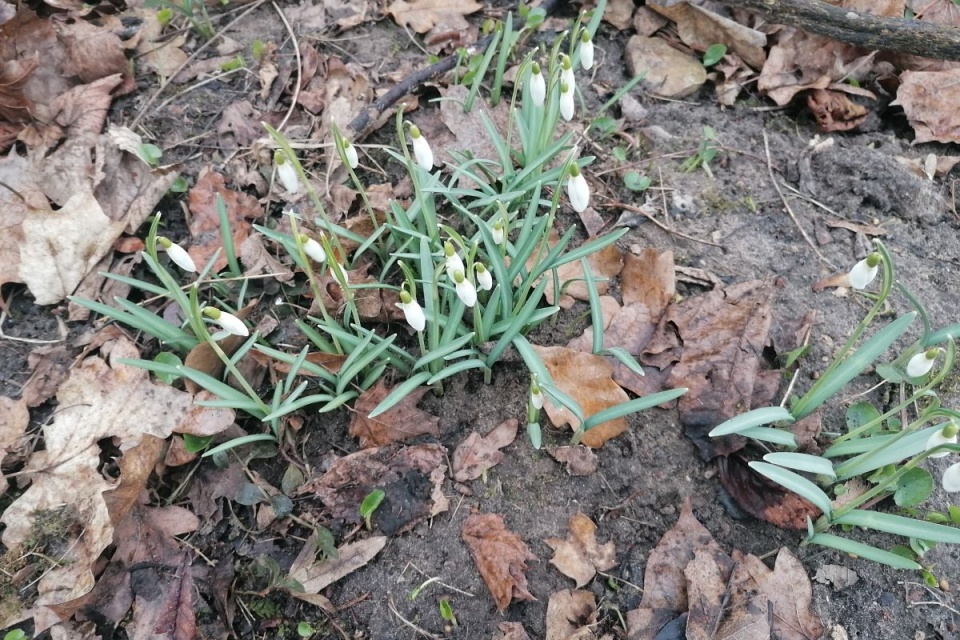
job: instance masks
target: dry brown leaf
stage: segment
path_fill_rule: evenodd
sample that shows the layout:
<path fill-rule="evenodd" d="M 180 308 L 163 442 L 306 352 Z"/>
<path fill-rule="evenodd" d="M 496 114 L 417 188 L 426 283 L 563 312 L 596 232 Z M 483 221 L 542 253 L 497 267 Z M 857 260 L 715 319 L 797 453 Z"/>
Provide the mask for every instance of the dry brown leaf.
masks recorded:
<path fill-rule="evenodd" d="M 738 455 L 731 455 L 718 457 L 719 480 L 726 490 L 743 510 L 760 520 L 769 522 L 781 528 L 800 530 L 806 529 L 808 518 L 816 519 L 821 514 L 820 510 L 811 503 L 797 494 L 789 491 L 758 473 L 748 466 L 748 462 Z"/>
<path fill-rule="evenodd" d="M 439 418 L 420 410 L 416 406 L 429 388 L 421 387 L 413 391 L 393 407 L 373 418 L 368 416 L 391 391 L 382 377 L 374 386 L 361 394 L 355 404 L 349 431 L 350 435 L 359 438 L 361 448 L 369 448 L 406 440 L 422 435 L 439 436 Z"/>
<path fill-rule="evenodd" d="M 602 545 L 596 541 L 596 525 L 585 515 L 578 512 L 571 517 L 568 523 L 569 533 L 567 539 L 551 538 L 545 539 L 545 543 L 554 551 L 554 556 L 550 561 L 560 572 L 574 580 L 578 589 L 590 582 L 598 571 L 607 571 L 616 564 L 616 552 L 615 545 L 612 541 Z"/>
<path fill-rule="evenodd" d="M 215 273 L 226 267 L 227 258 L 224 254 L 218 205 L 218 196 L 222 198 L 225 205 L 234 246 L 240 248 L 249 235 L 251 226 L 248 219 L 263 217 L 264 211 L 255 198 L 246 194 L 227 189 L 224 176 L 209 168 L 204 168 L 199 174 L 196 184 L 190 191 L 188 197 L 188 205 L 192 216 L 189 227 L 193 241 L 188 251 L 198 267 L 206 264 L 219 248 L 220 254 L 212 268 Z"/>
<path fill-rule="evenodd" d="M 509 445 L 515 440 L 519 425 L 518 419 L 508 419 L 489 432 L 485 437 L 474 431 L 460 444 L 454 452 L 452 462 L 452 468 L 455 481 L 464 482 L 478 478 L 491 468 L 501 462 L 504 454 L 499 450 Z"/>
<path fill-rule="evenodd" d="M 859 223 L 847 220 L 837 219 L 827 219 L 825 222 L 826 226 L 833 228 L 842 228 L 857 233 L 862 233 L 869 236 L 883 236 L 887 234 L 887 231 L 881 227 L 875 225 L 863 223 Z"/>
<path fill-rule="evenodd" d="M 495 108 L 491 108 L 482 100 L 476 102 L 470 112 L 464 112 L 463 105 L 468 98 L 469 88 L 461 83 L 440 89 L 440 94 L 444 99 L 440 104 L 440 114 L 443 122 L 455 137 L 455 141 L 447 144 L 438 149 L 440 162 L 445 161 L 457 165 L 465 152 L 476 158 L 483 159 L 498 163 L 499 156 L 493 143 L 484 126 L 482 115 L 486 115 L 498 130 L 506 130 L 509 119 L 509 104 L 504 100 Z M 460 178 L 460 185 L 465 188 L 474 188 L 473 181 Z M 497 174 L 502 173 L 502 168 L 498 169 L 488 163 L 485 168 Z"/>
<path fill-rule="evenodd" d="M 738 55 L 742 60 L 755 69 L 761 69 L 766 59 L 765 51 L 767 39 L 765 34 L 698 5 L 685 2 L 675 4 L 649 3 L 648 7 L 668 17 L 676 23 L 680 39 L 694 50 L 702 52 L 712 45 L 717 43 L 726 45 L 728 50 Z"/>
<path fill-rule="evenodd" d="M 0 464 L 4 462 L 4 458 L 20 447 L 22 438 L 29 423 L 29 412 L 24 399 L 14 400 L 5 396 L 0 396 Z M 4 475 L 0 473 L 0 495 L 4 494 L 8 485 L 8 481 Z"/>
<path fill-rule="evenodd" d="M 288 591 L 294 597 L 300 597 L 300 594 L 316 594 L 338 580 L 364 566 L 386 546 L 387 536 L 375 536 L 341 546 L 337 549 L 338 558 L 318 558 L 319 543 L 315 532 L 306 541 L 300 553 L 294 561 L 288 573 L 289 578 L 295 580 L 303 587 L 303 591 L 293 590 Z"/>
<path fill-rule="evenodd" d="M 632 252 L 624 254 L 624 265 L 621 274 L 621 292 L 624 305 L 643 303 L 648 309 L 654 321 L 657 322 L 676 293 L 674 258 L 672 251 L 658 252 L 655 248 L 644 248 L 638 256 Z"/>
<path fill-rule="evenodd" d="M 585 418 L 629 400 L 627 394 L 612 379 L 612 366 L 602 357 L 580 352 L 564 347 L 540 347 L 535 344 L 534 348 L 544 362 L 556 387 L 570 396 L 579 403 Z M 628 427 L 625 418 L 621 417 L 597 425 L 585 432 L 581 440 L 582 444 L 591 447 L 601 447 L 608 440 L 621 434 Z M 555 405 L 548 400 L 544 407 L 552 423 L 558 427 L 569 425 L 574 432 L 581 427 L 578 420 L 567 408 Z"/>
<path fill-rule="evenodd" d="M 894 105 L 901 105 L 916 134 L 914 144 L 931 141 L 960 143 L 960 113 L 955 106 L 960 103 L 960 68 L 943 71 L 907 71 L 900 75 L 901 82 Z"/>
<path fill-rule="evenodd" d="M 598 618 L 598 612 L 594 594 L 588 591 L 576 590 L 564 590 L 551 594 L 547 605 L 545 640 L 594 640 L 596 637 L 591 628 L 596 625 Z"/>
<path fill-rule="evenodd" d="M 906 6 L 910 8 L 915 14 L 916 18 L 921 20 L 960 27 L 960 8 L 951 0 L 906 0 Z M 870 0 L 861 0 L 861 2 L 867 2 Z M 904 15 L 901 9 L 900 16 Z"/>
<path fill-rule="evenodd" d="M 360 522 L 359 506 L 370 492 L 378 488 L 384 491 L 385 498 L 372 516 L 372 524 L 389 536 L 411 529 L 417 522 L 447 510 L 449 504 L 441 489 L 446 469 L 444 462 L 446 451 L 440 444 L 429 444 L 404 447 L 394 446 L 363 450 L 336 460 L 323 476 L 309 480 L 299 488 L 298 495 L 315 494 L 334 517 L 353 522 Z"/>
<path fill-rule="evenodd" d="M 591 475 L 597 471 L 598 456 L 588 447 L 581 445 L 575 445 L 571 446 L 565 446 L 547 449 L 548 453 L 556 460 L 564 465 L 568 474 L 572 476 L 584 476 Z"/>
<path fill-rule="evenodd" d="M 865 121 L 869 113 L 866 108 L 851 101 L 848 96 L 840 92 L 821 89 L 814 89 L 807 96 L 807 105 L 818 124 L 818 128 L 821 132 L 848 131 L 856 128 Z"/>
<path fill-rule="evenodd" d="M 499 633 L 492 640 L 531 640 L 521 623 L 515 622 L 502 622 L 498 626 Z"/>
<path fill-rule="evenodd" d="M 470 26 L 463 16 L 482 10 L 484 6 L 480 3 L 473 0 L 415 0 L 411 3 L 404 0 L 394 0 L 386 10 L 400 27 L 408 27 L 421 34 L 425 33 L 440 24 L 451 30 L 466 29 Z"/>
<path fill-rule="evenodd" d="M 602 19 L 620 30 L 628 29 L 631 25 L 631 21 L 634 11 L 634 7 L 635 3 L 631 0 L 608 0 Z"/>
<path fill-rule="evenodd" d="M 552 274 L 549 272 L 543 276 L 549 280 L 544 292 L 544 297 L 549 304 L 556 304 L 565 309 L 572 307 L 576 300 L 589 300 L 588 290 L 584 282 L 584 273 L 580 261 L 573 261 L 558 267 L 557 272 L 562 293 L 557 300 L 554 290 Z M 614 244 L 592 254 L 587 259 L 593 277 L 595 278 L 598 292 L 602 295 L 609 290 L 609 281 L 619 275 L 623 267 L 623 260 L 621 250 Z M 560 235 L 554 228 L 550 233 L 548 244 L 553 249 Z M 533 263 L 533 257 L 527 263 L 528 269 Z"/>
<path fill-rule="evenodd" d="M 497 610 L 503 612 L 513 599 L 537 600 L 528 590 L 525 573 L 528 569 L 527 562 L 538 559 L 529 550 L 520 537 L 507 529 L 503 517 L 498 514 L 472 514 L 464 523 L 461 534 L 482 577 L 493 597 Z"/>
<path fill-rule="evenodd" d="M 641 84 L 645 89 L 659 96 L 670 98 L 682 98 L 696 92 L 706 82 L 707 76 L 706 70 L 700 62 L 692 57 L 675 49 L 663 39 L 638 35 L 630 38 L 626 45 L 625 51 L 627 66 L 631 75 L 646 74 Z"/>
<path fill-rule="evenodd" d="M 334 23 L 342 30 L 346 30 L 359 25 L 371 19 L 368 15 L 370 8 L 370 3 L 365 0 L 323 0 L 323 5 L 327 14 Z"/>

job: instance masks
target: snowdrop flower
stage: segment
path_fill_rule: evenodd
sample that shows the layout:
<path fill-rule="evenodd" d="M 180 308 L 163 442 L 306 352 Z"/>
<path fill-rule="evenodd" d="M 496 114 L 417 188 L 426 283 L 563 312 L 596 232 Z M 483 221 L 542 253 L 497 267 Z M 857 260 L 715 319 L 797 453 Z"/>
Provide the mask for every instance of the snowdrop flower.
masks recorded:
<path fill-rule="evenodd" d="M 291 161 L 281 152 L 277 151 L 274 158 L 278 179 L 285 189 L 291 194 L 296 194 L 299 190 L 299 179 L 296 169 Z"/>
<path fill-rule="evenodd" d="M 300 240 L 303 246 L 304 252 L 306 255 L 317 262 L 324 262 L 326 259 L 326 253 L 321 243 L 305 234 L 300 234 Z"/>
<path fill-rule="evenodd" d="M 456 293 L 459 298 L 468 308 L 472 308 L 475 304 L 477 300 L 477 292 L 472 282 L 466 278 L 463 271 L 458 271 L 454 273 L 453 279 L 455 283 Z"/>
<path fill-rule="evenodd" d="M 194 261 L 184 248 L 164 237 L 158 236 L 156 239 L 158 244 L 168 255 L 172 261 L 182 269 L 188 272 L 196 272 L 197 269 Z"/>
<path fill-rule="evenodd" d="M 417 332 L 421 331 L 425 328 L 426 322 L 425 316 L 423 310 L 417 301 L 405 290 L 401 290 L 400 295 L 400 302 L 395 304 L 403 311 L 405 319 L 410 326 Z"/>
<path fill-rule="evenodd" d="M 434 164 L 434 157 L 430 145 L 417 126 L 410 124 L 410 135 L 412 139 L 413 150 L 416 161 L 420 167 L 427 171 L 432 171 Z"/>
<path fill-rule="evenodd" d="M 538 63 L 534 61 L 531 66 L 530 85 L 530 94 L 534 104 L 537 107 L 543 107 L 546 95 L 546 84 L 540 67 Z"/>
<path fill-rule="evenodd" d="M 559 104 L 560 112 L 562 116 L 567 122 L 573 119 L 575 109 L 573 92 L 571 88 L 567 83 L 561 82 Z"/>
<path fill-rule="evenodd" d="M 848 275 L 849 284 L 853 289 L 862 290 L 866 288 L 875 278 L 878 272 L 881 259 L 880 253 L 874 252 L 856 264 L 850 271 Z"/>
<path fill-rule="evenodd" d="M 355 169 L 358 167 L 359 163 L 358 153 L 355 146 L 349 140 L 343 139 L 344 149 L 344 154 L 351 169 Z"/>
<path fill-rule="evenodd" d="M 230 334 L 245 337 L 249 335 L 249 331 L 243 321 L 235 315 L 220 310 L 214 307 L 205 307 L 202 312 L 204 316 L 210 319 Z"/>
<path fill-rule="evenodd" d="M 950 492 L 956 492 L 960 491 L 960 461 L 950 466 L 944 473 L 942 477 L 942 485 L 945 491 Z"/>
<path fill-rule="evenodd" d="M 906 368 L 906 375 L 911 378 L 917 378 L 922 377 L 929 373 L 939 353 L 939 349 L 933 348 L 915 355 L 908 361 Z"/>
<path fill-rule="evenodd" d="M 956 444 L 958 440 L 958 432 L 960 429 L 956 423 L 950 422 L 944 426 L 941 430 L 934 432 L 927 441 L 925 449 L 928 451 L 933 449 L 942 444 Z M 942 451 L 932 454 L 928 457 L 935 458 L 941 458 L 950 454 L 950 451 Z"/>
<path fill-rule="evenodd" d="M 575 92 L 576 81 L 571 60 L 566 54 L 561 54 L 560 61 L 561 72 L 560 73 L 560 79 L 561 83 L 565 83 L 569 88 L 571 95 Z"/>
<path fill-rule="evenodd" d="M 504 223 L 500 218 L 494 222 L 492 229 L 492 235 L 494 242 L 498 245 L 503 244 L 505 237 Z"/>
<path fill-rule="evenodd" d="M 590 33 L 584 29 L 581 36 L 580 57 L 581 66 L 587 71 L 592 68 L 594 60 L 594 47 Z"/>
<path fill-rule="evenodd" d="M 465 266 L 462 260 L 456 252 L 454 246 L 449 240 L 444 243 L 445 269 L 448 275 L 452 279 L 454 279 L 456 272 L 465 272 Z"/>
<path fill-rule="evenodd" d="M 574 163 L 570 165 L 568 178 L 566 188 L 568 197 L 572 207 L 578 214 L 582 212 L 588 207 L 590 194 L 588 185 L 584 177 L 577 164 Z"/>
<path fill-rule="evenodd" d="M 538 410 L 542 409 L 544 402 L 544 396 L 536 380 L 531 380 L 530 397 L 529 402 L 534 408 Z"/>
<path fill-rule="evenodd" d="M 338 263 L 339 269 L 343 276 L 343 283 L 348 285 L 349 281 L 349 272 L 343 264 Z M 336 277 L 335 271 L 333 273 L 334 277 Z"/>
<path fill-rule="evenodd" d="M 481 290 L 488 291 L 493 288 L 493 281 L 491 273 L 482 263 L 478 262 L 475 265 L 475 270 L 477 282 Z"/>

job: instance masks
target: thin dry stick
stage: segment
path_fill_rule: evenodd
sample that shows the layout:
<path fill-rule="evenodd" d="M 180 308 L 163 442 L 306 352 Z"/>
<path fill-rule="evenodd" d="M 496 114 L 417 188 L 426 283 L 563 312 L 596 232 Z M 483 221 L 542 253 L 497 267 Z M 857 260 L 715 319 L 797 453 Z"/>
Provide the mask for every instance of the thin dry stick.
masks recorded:
<path fill-rule="evenodd" d="M 390 596 L 388 602 L 389 609 L 400 621 L 412 629 L 420 635 L 421 635 L 432 640 L 442 640 L 440 637 L 429 632 L 416 625 L 405 618 L 401 615 L 395 606 L 392 596 Z"/>
<path fill-rule="evenodd" d="M 620 201 L 609 202 L 609 206 L 617 207 L 629 211 L 643 214 L 647 219 L 666 232 L 691 241 L 723 249 L 722 245 L 690 236 L 673 229 L 659 221 L 648 212 L 641 207 Z"/>
<path fill-rule="evenodd" d="M 817 248 L 799 222 L 786 199 L 773 172 L 772 164 L 767 133 L 764 130 L 763 135 L 767 166 L 770 178 L 787 212 L 804 239 L 821 261 L 834 270 L 839 269 L 835 265 L 828 260 Z"/>
<path fill-rule="evenodd" d="M 280 17 L 284 25 L 290 36 L 294 49 L 296 61 L 296 81 L 290 106 L 283 119 L 275 129 L 281 132 L 289 120 L 297 104 L 302 82 L 302 63 L 301 52 L 298 40 L 295 33 L 285 15 L 276 2 L 271 2 L 273 7 Z"/>
<path fill-rule="evenodd" d="M 196 59 L 198 55 L 204 51 L 237 23 L 262 5 L 267 0 L 257 0 L 251 6 L 226 25 L 220 29 L 207 41 L 199 47 L 168 77 L 164 80 L 153 94 L 141 108 L 137 115 L 130 124 L 130 128 L 134 129 L 144 117 L 153 112 L 152 110 L 148 111 L 159 96 L 167 87 L 178 74 Z"/>

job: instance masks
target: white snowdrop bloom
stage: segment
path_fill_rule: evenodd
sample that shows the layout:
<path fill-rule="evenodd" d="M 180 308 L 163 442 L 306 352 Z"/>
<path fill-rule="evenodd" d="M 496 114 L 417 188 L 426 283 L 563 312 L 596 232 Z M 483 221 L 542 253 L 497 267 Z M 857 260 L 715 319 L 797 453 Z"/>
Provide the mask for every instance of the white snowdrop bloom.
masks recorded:
<path fill-rule="evenodd" d="M 344 284 L 349 284 L 349 272 L 343 264 L 338 263 L 340 271 L 343 275 Z M 336 277 L 335 272 L 333 277 Z"/>
<path fill-rule="evenodd" d="M 539 107 L 543 107 L 546 95 L 546 84 L 540 67 L 537 62 L 533 62 L 531 66 L 530 85 L 530 94 L 535 106 Z"/>
<path fill-rule="evenodd" d="M 583 69 L 588 70 L 592 68 L 594 60 L 594 45 L 591 37 L 588 31 L 584 30 L 581 35 L 580 58 L 581 65 Z"/>
<path fill-rule="evenodd" d="M 426 320 L 424 312 L 418 302 L 407 291 L 403 290 L 400 293 L 400 301 L 395 305 L 401 309 L 408 324 L 417 332 L 421 331 L 425 328 Z"/>
<path fill-rule="evenodd" d="M 453 245 L 450 241 L 446 241 L 444 245 L 445 269 L 449 278 L 454 279 L 456 272 L 466 272 L 464 263 L 457 253 Z"/>
<path fill-rule="evenodd" d="M 359 163 L 358 153 L 356 147 L 350 142 L 344 139 L 344 154 L 351 169 L 355 169 L 358 167 Z"/>
<path fill-rule="evenodd" d="M 950 492 L 956 492 L 960 491 L 960 461 L 950 466 L 944 473 L 942 477 L 942 485 L 945 491 Z"/>
<path fill-rule="evenodd" d="M 456 271 L 453 277 L 455 283 L 456 293 L 459 298 L 468 308 L 472 308 L 475 304 L 477 300 L 477 292 L 472 282 L 466 278 L 462 271 Z"/>
<path fill-rule="evenodd" d="M 305 234 L 301 234 L 300 239 L 304 249 L 305 254 L 312 259 L 318 262 L 324 262 L 326 259 L 326 253 L 321 243 Z"/>
<path fill-rule="evenodd" d="M 172 261 L 182 269 L 188 272 L 196 272 L 197 269 L 194 261 L 187 251 L 177 244 L 162 236 L 157 236 L 157 243 L 168 255 Z"/>
<path fill-rule="evenodd" d="M 939 349 L 934 348 L 917 354 L 910 358 L 906 367 L 906 373 L 909 378 L 917 378 L 922 377 L 929 373 L 939 353 Z"/>
<path fill-rule="evenodd" d="M 575 108 L 573 91 L 567 83 L 561 82 L 559 103 L 560 115 L 567 121 L 572 120 L 575 112 Z"/>
<path fill-rule="evenodd" d="M 881 256 L 877 253 L 872 253 L 864 259 L 858 262 L 850 271 L 848 275 L 848 280 L 849 284 L 853 289 L 862 290 L 866 288 L 875 278 L 879 270 L 879 266 L 881 261 Z"/>
<path fill-rule="evenodd" d="M 434 158 L 432 150 L 428 142 L 416 125 L 410 125 L 410 134 L 412 141 L 414 156 L 418 165 L 427 171 L 432 171 L 434 164 Z"/>
<path fill-rule="evenodd" d="M 249 331 L 243 321 L 235 315 L 220 310 L 214 307 L 205 307 L 202 312 L 204 315 L 230 334 L 245 337 L 249 335 Z"/>
<path fill-rule="evenodd" d="M 567 54 L 561 54 L 560 61 L 560 65 L 561 69 L 560 74 L 560 81 L 568 86 L 571 94 L 575 93 L 576 81 L 572 64 L 572 62 Z"/>
<path fill-rule="evenodd" d="M 583 174 L 575 163 L 570 166 L 566 188 L 568 197 L 572 207 L 578 214 L 582 212 L 588 207 L 590 194 L 588 185 Z"/>
<path fill-rule="evenodd" d="M 493 280 L 491 272 L 481 263 L 477 262 L 475 265 L 475 270 L 477 282 L 481 290 L 488 291 L 493 288 Z"/>
<path fill-rule="evenodd" d="M 505 237 L 505 233 L 504 224 L 502 220 L 498 219 L 498 220 L 494 222 L 492 229 L 492 235 L 494 242 L 498 245 L 503 244 Z"/>
<path fill-rule="evenodd" d="M 928 451 L 933 449 L 942 444 L 956 444 L 958 440 L 958 426 L 951 422 L 946 425 L 941 429 L 933 433 L 927 441 L 925 449 Z M 950 451 L 945 450 L 930 455 L 931 458 L 941 458 L 950 454 Z"/>
<path fill-rule="evenodd" d="M 291 161 L 286 158 L 284 154 L 279 151 L 275 153 L 275 163 L 278 179 L 283 186 L 290 194 L 294 194 L 298 193 L 300 187 L 299 178 L 296 169 Z"/>
<path fill-rule="evenodd" d="M 541 390 L 538 385 L 535 384 L 531 386 L 530 395 L 530 403 L 534 408 L 538 409 L 542 409 L 544 402 L 544 396 Z"/>

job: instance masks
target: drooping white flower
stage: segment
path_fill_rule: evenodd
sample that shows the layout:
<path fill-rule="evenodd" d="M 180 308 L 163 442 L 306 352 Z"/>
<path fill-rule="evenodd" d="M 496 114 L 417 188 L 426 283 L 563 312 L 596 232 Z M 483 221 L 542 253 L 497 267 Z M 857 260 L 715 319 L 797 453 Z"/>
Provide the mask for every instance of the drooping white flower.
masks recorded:
<path fill-rule="evenodd" d="M 432 171 L 434 164 L 434 158 L 432 150 L 428 142 L 416 125 L 410 125 L 410 134 L 412 141 L 414 156 L 419 166 L 427 171 Z"/>
<path fill-rule="evenodd" d="M 278 179 L 283 186 L 290 194 L 294 194 L 298 193 L 300 187 L 299 180 L 296 169 L 293 164 L 281 151 L 277 151 L 274 158 Z"/>
<path fill-rule="evenodd" d="M 945 491 L 950 492 L 956 492 L 960 491 L 960 461 L 950 466 L 944 473 L 942 477 L 942 485 Z"/>
<path fill-rule="evenodd" d="M 561 82 L 559 104 L 560 113 L 563 118 L 568 121 L 572 120 L 575 112 L 575 108 L 573 91 L 567 83 Z"/>
<path fill-rule="evenodd" d="M 196 272 L 197 269 L 194 261 L 187 251 L 177 244 L 162 236 L 157 236 L 157 245 L 163 249 L 168 255 L 172 261 L 182 269 L 188 272 Z"/>
<path fill-rule="evenodd" d="M 349 281 L 349 272 L 343 264 L 338 263 L 339 270 L 343 275 L 343 283 L 348 285 Z M 335 278 L 335 272 L 334 275 Z"/>
<path fill-rule="evenodd" d="M 412 297 L 409 292 L 402 290 L 400 293 L 400 301 L 395 305 L 401 309 L 408 324 L 416 331 L 421 331 L 425 328 L 426 320 L 424 312 L 417 300 Z"/>
<path fill-rule="evenodd" d="M 204 315 L 230 334 L 245 337 L 249 335 L 249 330 L 241 319 L 234 315 L 220 310 L 214 307 L 205 307 L 202 312 Z"/>
<path fill-rule="evenodd" d="M 849 284 L 853 289 L 862 290 L 866 288 L 875 278 L 879 270 L 879 266 L 881 261 L 881 257 L 879 253 L 872 253 L 864 259 L 858 262 L 850 271 L 848 275 L 848 280 Z"/>
<path fill-rule="evenodd" d="M 566 187 L 568 197 L 572 207 L 578 214 L 582 212 L 588 207 L 590 194 L 588 185 L 584 177 L 577 164 L 574 163 L 570 165 L 569 174 Z"/>
<path fill-rule="evenodd" d="M 537 62 L 533 62 L 531 66 L 531 73 L 529 81 L 530 93 L 533 104 L 537 107 L 543 107 L 546 95 L 546 84 L 540 67 Z"/>
<path fill-rule="evenodd" d="M 488 291 L 493 288 L 493 280 L 491 272 L 481 263 L 477 262 L 475 265 L 475 270 L 477 282 L 481 290 Z"/>
<path fill-rule="evenodd" d="M 958 440 L 958 427 L 955 423 L 950 422 L 941 429 L 933 433 L 927 441 L 925 449 L 928 451 L 933 449 L 940 445 L 947 444 L 956 444 Z M 945 450 L 930 455 L 931 458 L 941 458 L 950 454 L 950 451 Z"/>
<path fill-rule="evenodd" d="M 588 70 L 592 68 L 594 60 L 594 47 L 592 39 L 588 31 L 584 30 L 581 35 L 580 58 L 581 65 L 583 69 Z"/>
<path fill-rule="evenodd" d="M 466 272 L 464 263 L 457 253 L 453 245 L 450 241 L 446 241 L 444 244 L 445 269 L 449 278 L 454 279 L 456 272 Z"/>
<path fill-rule="evenodd" d="M 529 402 L 536 410 L 542 409 L 544 402 L 544 396 L 539 386 L 535 381 L 531 381 L 530 394 Z"/>
<path fill-rule="evenodd" d="M 321 243 L 305 234 L 301 234 L 300 239 L 304 249 L 304 253 L 309 257 L 317 262 L 324 262 L 326 259 L 326 253 Z"/>
<path fill-rule="evenodd" d="M 565 54 L 561 54 L 560 59 L 560 81 L 568 86 L 571 94 L 575 93 L 576 81 L 571 59 Z"/>
<path fill-rule="evenodd" d="M 492 235 L 494 242 L 498 245 L 502 244 L 505 238 L 504 224 L 502 220 L 498 218 L 494 223 L 492 227 Z"/>
<path fill-rule="evenodd" d="M 358 167 L 359 163 L 358 153 L 355 146 L 350 142 L 344 139 L 344 154 L 351 169 L 355 169 Z"/>
<path fill-rule="evenodd" d="M 474 306 L 477 300 L 477 293 L 475 287 L 471 281 L 466 278 L 463 271 L 458 271 L 454 273 L 453 278 L 457 295 L 466 307 L 471 308 Z"/>
<path fill-rule="evenodd" d="M 939 349 L 934 348 L 917 354 L 910 358 L 906 367 L 906 373 L 909 378 L 917 378 L 922 377 L 929 373 L 939 353 Z"/>

